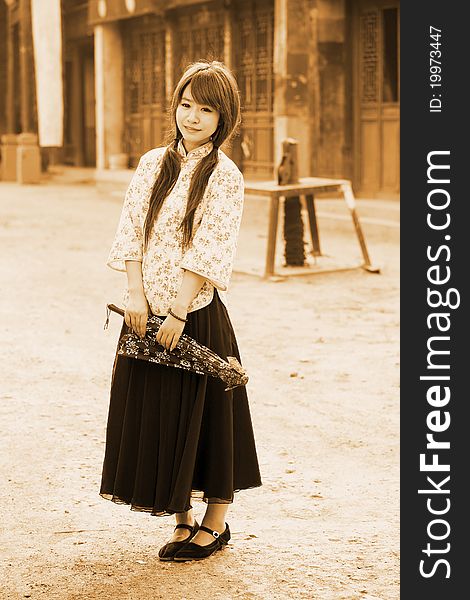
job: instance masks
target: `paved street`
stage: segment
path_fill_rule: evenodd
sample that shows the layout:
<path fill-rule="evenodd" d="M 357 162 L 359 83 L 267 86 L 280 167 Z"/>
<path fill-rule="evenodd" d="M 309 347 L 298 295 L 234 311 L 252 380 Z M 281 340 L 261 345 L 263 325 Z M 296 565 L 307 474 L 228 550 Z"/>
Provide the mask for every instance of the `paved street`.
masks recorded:
<path fill-rule="evenodd" d="M 112 364 L 121 318 L 112 314 L 108 330 L 103 330 L 106 302 L 120 303 L 125 276 L 104 266 L 121 208 L 122 197 L 98 192 L 94 186 L 58 183 L 24 186 L 0 182 L 1 289 L 0 316 L 2 323 L 0 413 L 3 433 L 0 451 L 2 516 L 0 534 L 1 599 L 80 600 L 214 599 L 219 600 L 399 600 L 399 251 L 396 231 L 388 236 L 373 228 L 373 217 L 365 229 L 373 261 L 382 264 L 382 274 L 374 275 L 359 269 L 266 282 L 246 273 L 234 272 L 230 290 L 230 312 L 244 364 L 250 376 L 248 390 L 264 486 L 237 494 L 227 518 L 233 533 L 229 548 L 205 561 L 190 564 L 160 563 L 156 554 L 173 529 L 173 519 L 153 517 L 104 500 L 98 495 L 103 454 Z M 266 205 L 249 198 L 246 205 L 236 266 L 245 271 L 264 264 Z M 323 246 L 332 255 L 359 262 L 357 243 L 342 221 L 329 221 L 319 228 Z M 196 517 L 202 514 L 202 505 L 195 504 Z"/>

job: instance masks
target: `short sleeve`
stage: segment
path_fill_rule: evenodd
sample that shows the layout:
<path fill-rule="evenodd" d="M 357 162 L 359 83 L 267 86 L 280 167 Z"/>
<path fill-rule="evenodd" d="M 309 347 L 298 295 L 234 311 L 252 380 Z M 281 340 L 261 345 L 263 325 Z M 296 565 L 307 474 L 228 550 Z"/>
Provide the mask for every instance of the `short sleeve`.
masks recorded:
<path fill-rule="evenodd" d="M 142 261 L 142 244 L 143 238 L 142 217 L 141 213 L 144 196 L 146 195 L 148 184 L 144 176 L 146 160 L 144 155 L 140 160 L 137 168 L 133 175 L 127 190 L 124 201 L 119 223 L 117 229 L 106 264 L 111 268 L 120 271 L 125 271 L 125 261 L 129 260 Z"/>
<path fill-rule="evenodd" d="M 191 271 L 203 276 L 217 288 L 223 291 L 227 290 L 232 271 L 243 209 L 244 195 L 244 185 L 243 176 L 234 164 L 231 170 L 226 169 L 214 172 L 210 186 L 208 201 L 198 228 L 194 235 L 190 245 L 183 255 L 180 266 L 184 269 Z"/>

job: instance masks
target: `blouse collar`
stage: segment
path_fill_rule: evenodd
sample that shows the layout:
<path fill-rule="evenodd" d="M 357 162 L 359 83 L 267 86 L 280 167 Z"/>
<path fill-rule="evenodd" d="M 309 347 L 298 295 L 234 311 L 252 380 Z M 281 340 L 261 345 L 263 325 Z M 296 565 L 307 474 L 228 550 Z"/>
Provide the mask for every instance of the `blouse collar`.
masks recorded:
<path fill-rule="evenodd" d="M 186 151 L 183 142 L 181 138 L 178 143 L 177 149 L 180 154 L 183 158 L 190 159 L 198 159 L 202 158 L 211 152 L 213 148 L 213 144 L 210 140 L 204 144 L 188 152 Z"/>

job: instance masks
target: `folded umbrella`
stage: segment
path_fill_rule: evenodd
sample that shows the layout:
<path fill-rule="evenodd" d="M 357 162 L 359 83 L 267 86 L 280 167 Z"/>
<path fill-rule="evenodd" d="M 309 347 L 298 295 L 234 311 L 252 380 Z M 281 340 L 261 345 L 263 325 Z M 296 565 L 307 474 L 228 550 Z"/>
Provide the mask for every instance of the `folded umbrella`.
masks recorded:
<path fill-rule="evenodd" d="M 174 350 L 170 352 L 156 342 L 156 334 L 164 321 L 155 315 L 150 315 L 147 320 L 146 335 L 142 338 L 133 332 L 127 333 L 121 336 L 118 346 L 118 354 L 129 357 L 183 369 L 202 375 L 208 375 L 220 379 L 228 385 L 225 391 L 244 385 L 248 382 L 248 376 L 236 357 L 229 356 L 226 361 L 210 349 L 202 345 L 189 336 L 182 334 Z M 104 328 L 108 326 L 110 310 L 124 316 L 124 310 L 112 304 L 107 304 L 107 319 Z"/>

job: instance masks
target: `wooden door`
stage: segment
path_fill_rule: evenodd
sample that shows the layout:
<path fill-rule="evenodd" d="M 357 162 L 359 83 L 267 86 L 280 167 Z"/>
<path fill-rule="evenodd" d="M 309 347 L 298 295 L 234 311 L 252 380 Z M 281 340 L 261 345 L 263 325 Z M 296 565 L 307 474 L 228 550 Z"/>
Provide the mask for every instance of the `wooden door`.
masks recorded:
<path fill-rule="evenodd" d="M 355 188 L 362 195 L 396 195 L 399 191 L 399 116 L 400 112 L 399 89 L 399 3 L 395 0 L 361 0 L 353 5 L 357 7 L 355 19 L 356 44 L 355 53 L 355 96 L 356 100 L 355 119 Z"/>
<path fill-rule="evenodd" d="M 234 37 L 234 66 L 241 94 L 242 108 L 242 128 L 238 143 L 240 147 L 241 166 L 245 177 L 253 179 L 269 179 L 273 177 L 274 157 L 274 128 L 273 107 L 274 87 L 273 64 L 274 16 L 274 2 L 265 0 L 255 2 L 248 0 L 241 0 L 236 3 L 235 12 L 237 16 Z"/>
<path fill-rule="evenodd" d="M 173 80 L 175 87 L 188 64 L 200 60 L 224 60 L 224 21 L 223 12 L 220 3 L 211 2 L 206 4 L 198 4 L 177 9 L 171 13 L 171 21 L 173 29 Z"/>
<path fill-rule="evenodd" d="M 130 166 L 135 167 L 141 155 L 150 149 L 164 144 L 165 140 L 166 119 L 165 110 L 165 36 L 161 19 L 154 15 L 143 16 L 123 22 L 124 49 L 125 113 L 125 146 L 130 158 Z"/>
<path fill-rule="evenodd" d="M 86 50 L 83 55 L 83 75 L 82 79 L 83 83 L 83 120 L 83 135 L 82 133 L 84 164 L 87 166 L 96 166 L 96 141 L 95 110 L 94 62 L 93 47 L 87 46 Z"/>

